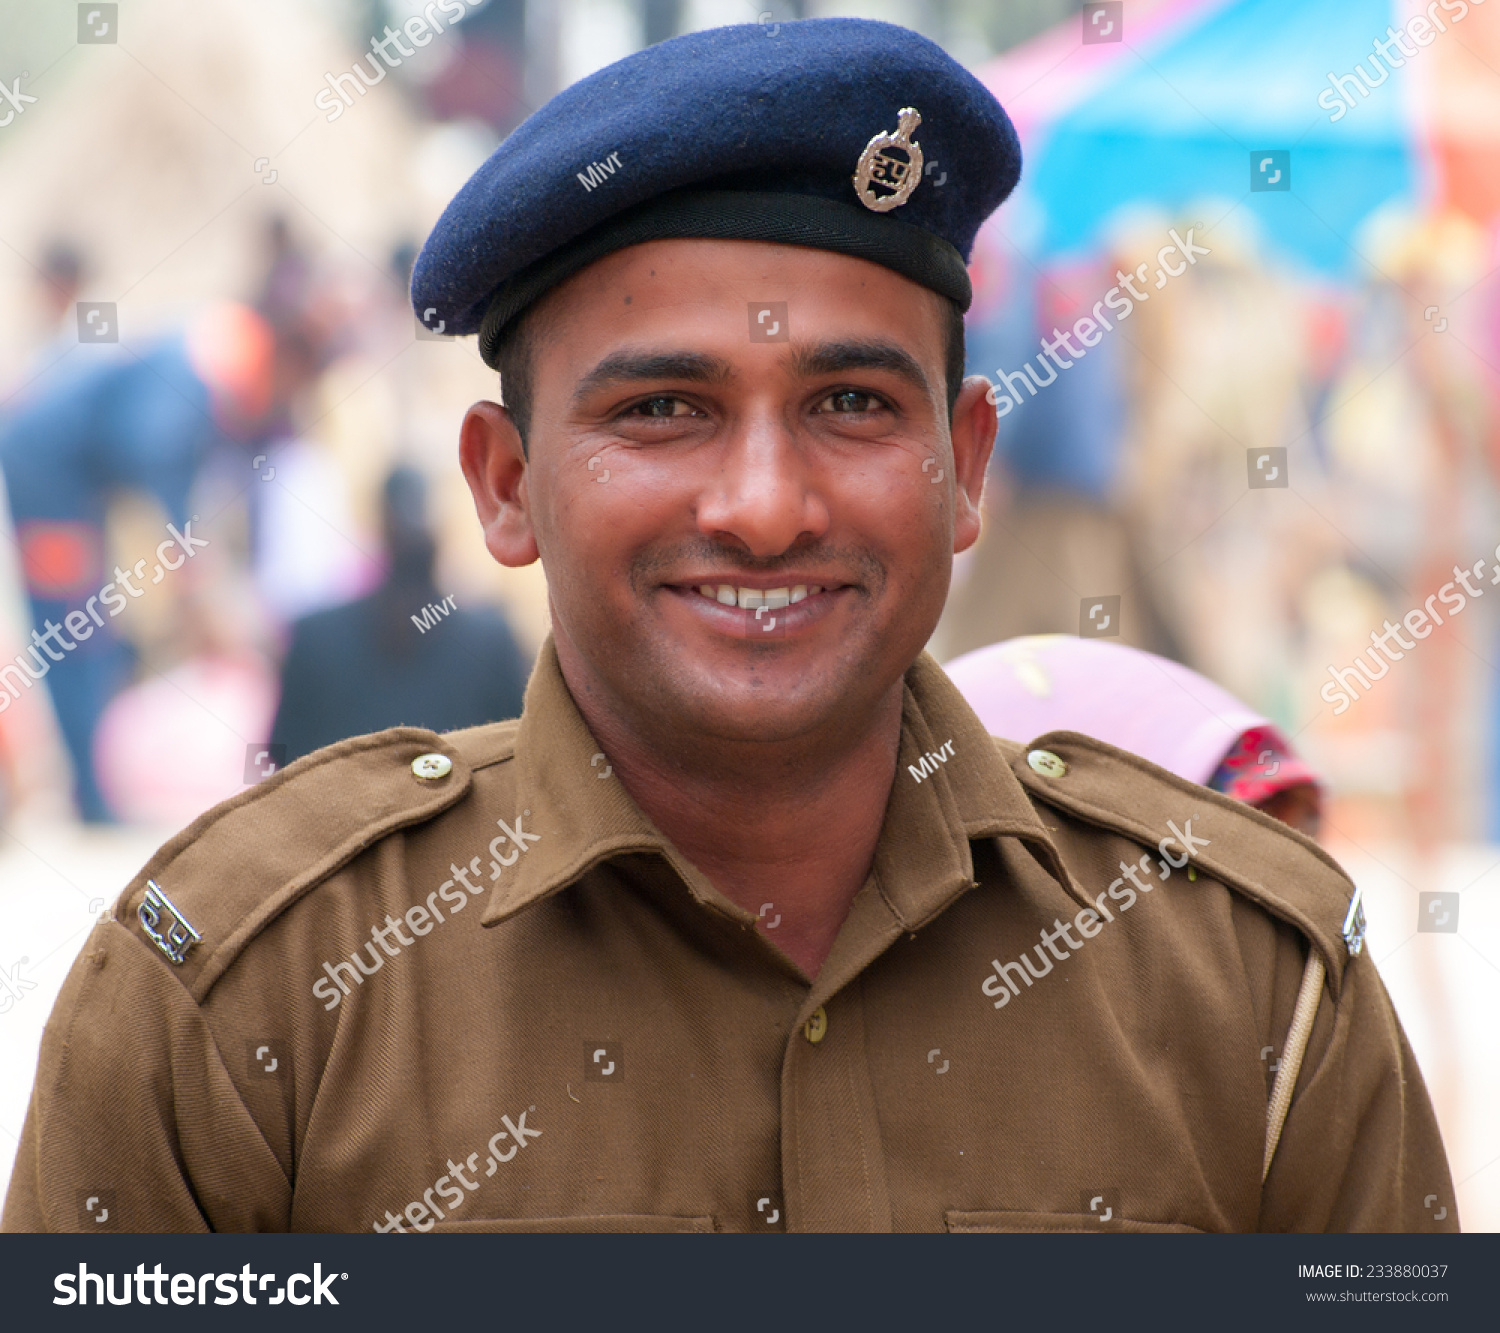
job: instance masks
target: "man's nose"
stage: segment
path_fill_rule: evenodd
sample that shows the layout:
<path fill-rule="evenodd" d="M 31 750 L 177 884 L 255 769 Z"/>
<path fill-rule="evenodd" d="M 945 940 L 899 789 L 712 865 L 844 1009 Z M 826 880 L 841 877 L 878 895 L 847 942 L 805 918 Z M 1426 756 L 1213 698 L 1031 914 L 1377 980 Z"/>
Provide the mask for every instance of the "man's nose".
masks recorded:
<path fill-rule="evenodd" d="M 767 412 L 747 419 L 726 444 L 717 472 L 707 483 L 697 509 L 698 526 L 707 536 L 735 538 L 755 556 L 766 557 L 781 554 L 804 536 L 821 537 L 827 532 L 829 517 L 818 474 L 792 430 L 778 417 Z"/>

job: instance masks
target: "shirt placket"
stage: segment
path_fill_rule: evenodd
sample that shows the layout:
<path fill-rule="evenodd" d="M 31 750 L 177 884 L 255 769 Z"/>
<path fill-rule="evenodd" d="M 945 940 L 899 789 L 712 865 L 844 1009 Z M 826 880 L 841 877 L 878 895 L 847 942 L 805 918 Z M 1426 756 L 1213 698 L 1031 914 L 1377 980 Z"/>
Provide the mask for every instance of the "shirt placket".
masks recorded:
<path fill-rule="evenodd" d="M 889 1231 L 892 1223 L 885 1160 L 868 1062 L 862 978 L 857 978 L 821 1003 L 809 1004 L 789 1038 L 782 1067 L 782 1137 L 783 1185 L 789 1231 Z"/>

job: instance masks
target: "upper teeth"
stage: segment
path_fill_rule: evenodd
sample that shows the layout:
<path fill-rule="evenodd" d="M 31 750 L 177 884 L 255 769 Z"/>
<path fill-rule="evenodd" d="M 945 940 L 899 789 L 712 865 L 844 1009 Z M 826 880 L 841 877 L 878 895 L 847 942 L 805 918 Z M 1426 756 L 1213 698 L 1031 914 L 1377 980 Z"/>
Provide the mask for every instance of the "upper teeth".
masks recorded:
<path fill-rule="evenodd" d="M 750 609 L 760 608 L 777 609 L 799 602 L 811 594 L 822 593 L 822 585 L 799 585 L 765 590 L 725 585 L 704 585 L 697 587 L 701 594 L 724 605 Z"/>

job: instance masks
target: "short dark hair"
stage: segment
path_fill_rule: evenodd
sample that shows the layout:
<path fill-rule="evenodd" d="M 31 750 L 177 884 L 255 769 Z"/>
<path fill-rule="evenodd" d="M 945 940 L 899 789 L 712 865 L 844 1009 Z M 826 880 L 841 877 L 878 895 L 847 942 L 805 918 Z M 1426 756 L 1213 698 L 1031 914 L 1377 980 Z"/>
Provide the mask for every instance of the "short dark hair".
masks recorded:
<path fill-rule="evenodd" d="M 539 301 L 514 319 L 501 335 L 496 351 L 496 361 L 500 376 L 502 399 L 520 435 L 524 451 L 528 451 L 528 439 L 531 422 L 534 365 L 533 342 L 545 330 L 546 322 L 537 319 L 541 305 Z M 946 397 L 950 427 L 965 371 L 966 353 L 963 314 L 956 302 L 946 297 L 939 297 L 945 309 L 944 337 Z"/>

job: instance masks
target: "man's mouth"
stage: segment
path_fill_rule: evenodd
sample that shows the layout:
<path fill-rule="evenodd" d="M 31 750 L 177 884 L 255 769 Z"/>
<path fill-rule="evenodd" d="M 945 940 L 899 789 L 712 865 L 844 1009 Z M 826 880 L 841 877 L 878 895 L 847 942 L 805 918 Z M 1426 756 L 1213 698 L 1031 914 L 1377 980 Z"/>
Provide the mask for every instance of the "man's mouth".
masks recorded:
<path fill-rule="evenodd" d="M 737 584 L 696 584 L 697 593 L 721 605 L 753 610 L 763 608 L 774 610 L 798 603 L 823 591 L 823 585 L 799 584 L 768 589 L 748 588 Z"/>
<path fill-rule="evenodd" d="M 664 585 L 698 623 L 716 632 L 749 640 L 780 639 L 798 636 L 827 619 L 855 590 L 849 583 L 813 583 L 804 577 L 803 581 L 761 587 L 725 582 L 697 582 Z"/>

